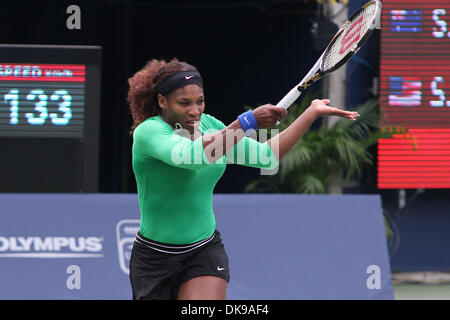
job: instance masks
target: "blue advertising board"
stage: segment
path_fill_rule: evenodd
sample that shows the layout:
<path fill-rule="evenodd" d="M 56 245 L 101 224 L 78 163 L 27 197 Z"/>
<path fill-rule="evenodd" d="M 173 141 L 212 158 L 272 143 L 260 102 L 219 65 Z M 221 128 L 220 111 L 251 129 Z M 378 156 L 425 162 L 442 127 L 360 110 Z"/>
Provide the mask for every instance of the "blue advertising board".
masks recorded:
<path fill-rule="evenodd" d="M 378 196 L 353 195 L 343 196 L 323 195 L 319 196 L 250 194 L 215 194 L 214 207 L 217 223 L 230 259 L 231 280 L 227 292 L 227 299 L 392 299 L 393 295 L 380 200 Z M 132 298 L 128 274 L 128 265 L 134 238 L 139 227 L 139 208 L 136 194 L 0 194 L 0 300 L 39 299 L 125 300 Z"/>

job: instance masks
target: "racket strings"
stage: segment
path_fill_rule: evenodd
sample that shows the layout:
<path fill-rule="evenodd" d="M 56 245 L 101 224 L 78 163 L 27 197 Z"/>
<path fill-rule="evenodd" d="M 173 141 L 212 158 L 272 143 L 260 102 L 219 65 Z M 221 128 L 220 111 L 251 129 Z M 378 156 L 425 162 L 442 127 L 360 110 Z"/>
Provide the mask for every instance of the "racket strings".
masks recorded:
<path fill-rule="evenodd" d="M 325 56 L 323 66 L 323 70 L 326 71 L 331 69 L 339 63 L 351 51 L 361 38 L 367 33 L 375 18 L 377 6 L 373 3 L 365 8 L 358 14 L 352 17 L 351 21 L 343 26 L 344 31 L 340 33 L 339 37 L 335 40 Z"/>

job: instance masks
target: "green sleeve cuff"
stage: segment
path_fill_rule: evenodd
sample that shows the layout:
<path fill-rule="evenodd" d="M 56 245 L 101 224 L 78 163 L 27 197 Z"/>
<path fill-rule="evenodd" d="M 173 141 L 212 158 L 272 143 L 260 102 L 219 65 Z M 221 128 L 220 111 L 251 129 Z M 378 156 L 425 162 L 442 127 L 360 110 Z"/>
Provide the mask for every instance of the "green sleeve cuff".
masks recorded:
<path fill-rule="evenodd" d="M 278 167 L 279 163 L 275 154 L 267 142 L 261 143 L 256 140 L 249 137 L 245 137 L 236 144 L 234 148 L 230 149 L 227 153 L 227 160 L 232 163 L 240 165 L 263 169 L 272 170 Z"/>

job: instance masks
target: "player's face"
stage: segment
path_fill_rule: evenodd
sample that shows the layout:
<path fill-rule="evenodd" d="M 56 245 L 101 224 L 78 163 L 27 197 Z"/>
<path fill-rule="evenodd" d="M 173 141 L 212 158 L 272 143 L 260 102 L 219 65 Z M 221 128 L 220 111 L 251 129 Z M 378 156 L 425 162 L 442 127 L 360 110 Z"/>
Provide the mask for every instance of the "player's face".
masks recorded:
<path fill-rule="evenodd" d="M 191 84 L 171 92 L 166 98 L 166 104 L 164 111 L 165 121 L 174 126 L 178 122 L 183 128 L 188 130 L 192 135 L 200 124 L 200 119 L 205 107 L 203 88 L 195 84 Z"/>

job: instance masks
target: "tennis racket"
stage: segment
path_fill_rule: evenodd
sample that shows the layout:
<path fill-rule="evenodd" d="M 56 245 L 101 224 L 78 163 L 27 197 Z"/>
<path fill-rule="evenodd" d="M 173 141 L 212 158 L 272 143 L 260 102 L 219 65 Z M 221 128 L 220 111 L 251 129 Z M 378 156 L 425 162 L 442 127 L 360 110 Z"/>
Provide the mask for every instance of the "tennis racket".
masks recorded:
<path fill-rule="evenodd" d="M 289 108 L 308 87 L 321 78 L 337 69 L 347 62 L 362 46 L 376 27 L 379 22 L 382 6 L 380 0 L 371 0 L 354 13 L 341 27 L 332 39 L 316 63 L 299 84 L 290 90 L 276 106 Z"/>

